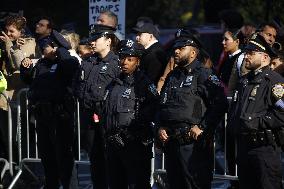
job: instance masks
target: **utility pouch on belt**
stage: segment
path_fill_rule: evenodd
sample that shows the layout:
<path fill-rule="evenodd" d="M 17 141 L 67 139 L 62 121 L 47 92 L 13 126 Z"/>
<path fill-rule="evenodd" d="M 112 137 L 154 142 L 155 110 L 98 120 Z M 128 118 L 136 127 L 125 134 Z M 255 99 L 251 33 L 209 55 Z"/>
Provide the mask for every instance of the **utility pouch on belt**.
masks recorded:
<path fill-rule="evenodd" d="M 284 128 L 281 128 L 279 129 L 274 132 L 276 144 L 281 147 L 282 151 L 284 151 Z"/>
<path fill-rule="evenodd" d="M 182 128 L 179 128 L 174 130 L 174 134 L 171 136 L 178 141 L 180 145 L 187 145 L 192 143 L 193 141 L 193 139 L 189 136 L 189 132 L 191 128 L 192 127 L 186 127 Z"/>
<path fill-rule="evenodd" d="M 125 144 L 120 134 L 118 133 L 113 135 L 112 135 L 107 138 L 107 142 L 112 146 L 117 149 L 120 149 L 124 147 L 125 145 Z"/>

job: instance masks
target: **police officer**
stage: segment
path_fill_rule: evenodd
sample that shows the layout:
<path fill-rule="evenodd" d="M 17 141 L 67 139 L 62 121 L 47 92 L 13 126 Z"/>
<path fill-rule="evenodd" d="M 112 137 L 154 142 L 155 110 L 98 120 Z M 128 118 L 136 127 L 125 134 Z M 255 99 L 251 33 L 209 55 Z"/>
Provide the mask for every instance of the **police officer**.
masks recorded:
<path fill-rule="evenodd" d="M 261 35 L 257 34 L 252 36 L 245 48 L 245 67 L 250 71 L 247 76 L 240 81 L 238 88 L 238 96 L 234 113 L 230 122 L 233 124 L 234 132 L 238 140 L 238 149 L 237 153 L 238 167 L 238 174 L 241 189 L 257 189 L 261 188 L 270 189 L 278 189 L 282 188 L 282 182 L 281 155 L 279 146 L 283 144 L 284 109 L 283 97 L 284 93 L 284 81 L 281 76 L 269 68 L 270 59 L 275 55 L 273 51 L 269 45 Z"/>
<path fill-rule="evenodd" d="M 72 148 L 74 137 L 74 118 L 73 114 L 74 110 L 74 103 L 72 91 L 72 81 L 79 64 L 78 60 L 70 55 L 68 49 L 71 47 L 61 34 L 54 30 L 51 35 L 40 40 L 39 44 L 44 57 L 38 61 L 34 67 L 29 61 L 23 61 L 21 65 L 21 77 L 30 87 L 28 96 L 32 106 L 37 123 L 36 129 L 38 136 L 38 145 L 39 153 L 44 169 L 46 182 L 45 184 L 45 188 L 50 189 L 58 189 L 60 185 L 60 181 L 64 189 L 68 189 L 70 184 L 74 160 Z"/>
<path fill-rule="evenodd" d="M 197 60 L 197 56 L 201 47 L 200 42 L 188 30 L 180 29 L 177 33 L 177 37 L 174 44 L 175 54 L 174 58 L 178 66 L 167 76 L 165 84 L 162 89 L 161 94 L 161 99 L 159 111 L 159 123 L 160 127 L 158 133 L 159 138 L 164 144 L 164 150 L 165 154 L 167 175 L 169 182 L 169 187 L 172 189 L 177 188 L 181 189 L 196 188 L 207 189 L 211 188 L 213 157 L 212 141 L 214 129 L 221 119 L 226 109 L 226 100 L 219 79 L 209 70 L 203 67 L 202 63 Z"/>
<path fill-rule="evenodd" d="M 115 28 L 108 26 L 98 24 L 90 26 L 90 36 L 88 40 L 94 54 L 87 60 L 83 61 L 74 87 L 76 88 L 76 93 L 81 103 L 83 111 L 82 116 L 83 126 L 91 128 L 88 132 L 89 138 L 89 144 L 91 167 L 91 171 L 94 188 L 107 188 L 106 170 L 105 163 L 105 142 L 103 126 L 101 120 L 100 121 L 105 98 L 105 90 L 112 80 L 118 76 L 120 72 L 120 68 L 118 62 L 118 57 L 114 52 L 117 42 L 114 34 Z"/>
<path fill-rule="evenodd" d="M 154 121 L 155 114 L 155 110 L 158 100 L 158 94 L 155 86 L 144 72 L 139 69 L 140 58 L 145 48 L 140 44 L 131 40 L 125 40 L 121 42 L 121 48 L 119 53 L 122 72 L 118 78 L 112 83 L 109 89 L 108 99 L 106 105 L 105 117 L 106 121 L 107 155 L 109 171 L 110 187 L 112 189 L 135 189 L 150 189 L 151 164 L 152 152 L 151 150 L 152 146 L 153 138 L 151 122 Z"/>

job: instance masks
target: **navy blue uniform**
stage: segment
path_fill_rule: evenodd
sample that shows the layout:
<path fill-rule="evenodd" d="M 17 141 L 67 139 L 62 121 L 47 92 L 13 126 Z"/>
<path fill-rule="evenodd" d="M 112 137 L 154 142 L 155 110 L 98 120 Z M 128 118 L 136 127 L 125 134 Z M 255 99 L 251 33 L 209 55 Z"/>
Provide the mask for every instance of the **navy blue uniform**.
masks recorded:
<path fill-rule="evenodd" d="M 238 154 L 237 158 L 238 168 L 238 173 L 240 184 L 240 188 L 261 189 L 272 189 L 282 188 L 282 184 L 281 155 L 279 145 L 284 145 L 276 142 L 283 137 L 283 135 L 279 137 L 279 133 L 284 125 L 284 105 L 283 101 L 284 87 L 284 81 L 282 77 L 267 66 L 256 71 L 251 71 L 246 77 L 241 80 L 237 89 L 238 91 L 238 96 L 233 115 L 229 121 L 238 140 Z"/>
<path fill-rule="evenodd" d="M 213 156 L 212 136 L 217 125 L 225 113 L 227 105 L 225 96 L 219 80 L 216 76 L 212 74 L 211 70 L 203 68 L 199 61 L 195 60 L 184 67 L 178 66 L 168 75 L 164 86 L 161 92 L 161 99 L 159 113 L 160 126 L 166 129 L 169 139 L 164 145 L 166 161 L 166 169 L 170 188 L 188 189 L 189 188 L 211 188 Z M 204 131 L 201 137 L 196 141 L 186 137 L 192 125 L 197 125 Z"/>
<path fill-rule="evenodd" d="M 64 189 L 69 188 L 70 180 L 72 173 L 74 160 L 72 147 L 74 138 L 74 100 L 72 92 L 72 81 L 79 64 L 78 60 L 70 55 L 68 51 L 64 48 L 58 48 L 56 52 L 57 54 L 57 58 L 53 60 L 44 58 L 39 60 L 37 64 L 33 67 L 27 68 L 21 66 L 21 78 L 30 85 L 29 96 L 37 123 L 36 128 L 38 136 L 38 145 L 39 153 L 45 171 L 46 181 L 46 188 L 51 189 L 59 188 L 59 179 Z"/>
<path fill-rule="evenodd" d="M 138 70 L 131 75 L 122 74 L 112 84 L 109 91 L 109 96 L 106 104 L 105 121 L 106 119 L 107 152 L 110 181 L 110 188 L 115 189 L 128 188 L 128 186 L 132 189 L 145 189 L 150 188 L 151 165 L 152 151 L 151 153 L 153 135 L 152 134 L 152 128 L 150 124 L 154 120 L 158 99 L 158 94 L 154 85 L 145 74 Z"/>
<path fill-rule="evenodd" d="M 105 159 L 105 143 L 104 132 L 102 122 L 95 124 L 92 118 L 94 113 L 101 117 L 105 99 L 105 92 L 110 83 L 118 76 L 120 72 L 120 68 L 118 64 L 118 56 L 111 50 L 103 59 L 99 58 L 96 54 L 88 59 L 87 61 L 83 61 L 77 79 L 75 83 L 76 95 L 79 99 L 82 108 L 82 112 L 81 117 L 83 127 L 90 127 L 93 129 L 87 131 L 87 136 L 82 138 L 88 138 L 87 147 L 90 153 L 91 169 L 92 179 L 94 184 L 94 188 L 107 188 L 106 174 Z"/>

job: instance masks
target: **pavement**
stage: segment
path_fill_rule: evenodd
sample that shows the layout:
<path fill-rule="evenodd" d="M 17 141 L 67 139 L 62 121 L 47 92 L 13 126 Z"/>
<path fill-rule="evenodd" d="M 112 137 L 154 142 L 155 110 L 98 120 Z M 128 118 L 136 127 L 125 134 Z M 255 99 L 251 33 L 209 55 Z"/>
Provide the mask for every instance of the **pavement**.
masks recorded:
<path fill-rule="evenodd" d="M 94 189 L 92 185 L 92 184 L 89 165 L 88 160 L 86 153 L 81 153 L 81 155 L 82 161 L 77 163 L 74 167 L 74 175 L 75 175 L 72 180 L 72 185 L 71 189 Z M 39 176 L 39 180 L 32 179 L 32 178 L 29 174 L 29 173 L 22 174 L 19 180 L 16 185 L 13 189 L 42 189 L 42 185 L 39 183 L 42 183 L 43 177 L 43 172 L 42 167 L 40 163 L 32 163 L 26 165 L 33 170 L 37 170 L 33 172 L 36 176 Z M 212 189 L 227 189 L 230 185 L 228 180 L 226 180 L 214 179 L 212 183 Z M 219 166 L 220 164 L 221 170 L 224 166 L 224 159 L 223 152 L 218 152 L 216 155 L 216 161 Z M 23 182 L 25 178 L 29 178 L 31 181 L 28 186 L 23 184 Z M 153 189 L 162 189 L 162 187 L 159 187 L 159 184 L 155 183 L 154 182 Z M 161 165 L 159 161 L 156 165 L 156 166 L 160 167 Z M 282 163 L 284 163 L 284 161 L 282 158 Z M 32 184 L 33 181 L 36 184 Z M 164 176 L 161 174 L 162 178 Z"/>

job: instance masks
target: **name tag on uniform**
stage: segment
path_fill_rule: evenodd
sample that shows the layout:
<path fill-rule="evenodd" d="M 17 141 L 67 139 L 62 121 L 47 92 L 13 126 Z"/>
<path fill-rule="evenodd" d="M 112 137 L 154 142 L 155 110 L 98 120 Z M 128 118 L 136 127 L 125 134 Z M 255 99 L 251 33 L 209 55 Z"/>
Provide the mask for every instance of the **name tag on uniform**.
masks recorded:
<path fill-rule="evenodd" d="M 57 68 L 57 64 L 55 64 L 51 66 L 50 71 L 52 73 L 54 73 L 55 72 Z"/>
<path fill-rule="evenodd" d="M 81 72 L 81 77 L 80 75 L 81 80 L 84 80 L 85 76 L 85 71 L 83 69 Z"/>
<path fill-rule="evenodd" d="M 181 87 L 185 86 L 186 87 L 190 86 L 192 84 L 193 76 L 187 76 L 185 80 L 185 81 L 182 82 L 180 86 Z"/>

